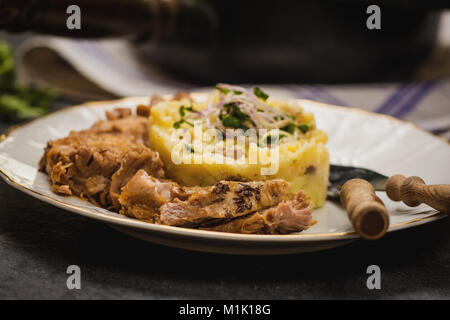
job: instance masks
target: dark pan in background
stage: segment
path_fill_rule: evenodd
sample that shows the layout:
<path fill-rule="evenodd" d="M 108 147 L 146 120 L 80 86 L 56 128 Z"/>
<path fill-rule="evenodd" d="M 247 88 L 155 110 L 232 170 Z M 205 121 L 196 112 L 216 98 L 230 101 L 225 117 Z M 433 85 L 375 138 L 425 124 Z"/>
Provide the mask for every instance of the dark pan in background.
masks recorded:
<path fill-rule="evenodd" d="M 0 29 L 15 31 L 26 30 L 77 38 L 127 37 L 134 41 L 140 58 L 182 77 L 206 84 L 220 82 L 288 82 L 329 83 L 406 80 L 410 74 L 429 54 L 435 43 L 441 9 L 450 7 L 450 2 L 431 0 L 424 1 L 396 0 L 371 1 L 367 0 L 252 0 L 244 1 L 206 0 L 0 0 Z M 79 30 L 70 30 L 65 27 L 67 18 L 66 8 L 71 5 L 78 5 L 81 9 L 83 27 Z M 381 30 L 369 30 L 366 26 L 366 21 L 370 14 L 366 12 L 368 5 L 378 5 L 381 9 Z"/>
<path fill-rule="evenodd" d="M 209 2 L 211 19 L 209 27 L 205 20 L 195 19 L 205 24 L 196 28 L 185 29 L 143 52 L 142 56 L 158 65 L 189 78 L 213 83 L 218 81 L 239 82 L 289 82 L 330 83 L 403 80 L 408 78 L 412 70 L 426 58 L 435 44 L 440 12 L 436 9 L 445 5 L 437 1 L 353 1 L 321 0 L 309 1 L 287 0 L 235 1 L 215 0 Z M 367 6 L 377 3 L 381 9 L 381 30 L 370 30 L 366 28 Z"/>

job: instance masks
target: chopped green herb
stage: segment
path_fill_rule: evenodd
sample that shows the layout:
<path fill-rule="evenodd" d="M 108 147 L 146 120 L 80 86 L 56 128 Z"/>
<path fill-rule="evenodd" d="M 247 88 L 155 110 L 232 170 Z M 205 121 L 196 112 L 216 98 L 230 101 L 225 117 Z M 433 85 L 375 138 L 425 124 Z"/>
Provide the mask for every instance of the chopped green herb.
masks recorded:
<path fill-rule="evenodd" d="M 14 60 L 12 50 L 8 43 L 0 39 L 0 119 L 9 120 L 20 118 L 29 118 L 41 115 L 49 111 L 51 102 L 56 96 L 55 92 L 48 90 L 24 87 L 16 82 L 16 77 L 14 67 Z"/>
<path fill-rule="evenodd" d="M 233 128 L 238 129 L 238 128 L 245 129 L 247 128 L 244 124 L 245 121 L 249 120 L 249 116 L 241 111 L 239 107 L 236 103 L 229 103 L 224 105 L 220 115 L 219 114 L 220 121 L 221 119 L 224 126 Z"/>
<path fill-rule="evenodd" d="M 185 115 L 185 110 L 191 112 L 195 112 L 195 111 L 192 106 L 186 107 L 183 105 L 182 106 L 181 105 L 179 109 L 179 113 L 183 118 Z"/>
<path fill-rule="evenodd" d="M 216 85 L 215 88 L 216 89 L 220 91 L 225 94 L 227 94 L 231 92 L 235 95 L 239 95 L 243 93 L 240 91 L 227 89 L 225 88 L 221 88 Z"/>
<path fill-rule="evenodd" d="M 177 129 L 180 128 L 181 124 L 185 123 L 190 125 L 193 126 L 193 124 L 184 119 L 185 114 L 186 116 L 185 110 L 191 112 L 195 112 L 195 111 L 192 106 L 186 107 L 183 104 L 179 109 L 179 113 L 181 117 L 181 119 L 173 124 L 173 127 Z"/>
<path fill-rule="evenodd" d="M 249 118 L 249 116 L 241 111 L 239 107 L 234 103 L 230 103 L 232 104 L 227 104 L 226 107 L 231 108 L 232 108 L 232 114 L 236 117 L 240 119 L 244 120 Z"/>
<path fill-rule="evenodd" d="M 290 123 L 286 126 L 281 128 L 281 130 L 285 131 L 291 134 L 293 134 L 295 130 L 297 127 L 298 126 L 294 123 L 292 122 Z"/>
<path fill-rule="evenodd" d="M 188 152 L 193 153 L 195 152 L 194 148 L 190 145 L 186 144 L 184 144 L 185 147 Z"/>
<path fill-rule="evenodd" d="M 220 88 L 216 86 L 215 88 L 225 94 L 227 94 L 231 91 L 228 89 L 224 88 Z"/>
<path fill-rule="evenodd" d="M 310 129 L 310 125 L 305 123 L 298 126 L 298 127 L 303 134 L 304 132 L 304 134 Z"/>
<path fill-rule="evenodd" d="M 243 126 L 243 121 L 229 114 L 224 114 L 221 119 L 224 126 L 234 128 L 236 129 L 244 127 Z"/>
<path fill-rule="evenodd" d="M 272 135 L 270 133 L 263 138 L 263 146 L 267 145 L 271 145 L 272 143 Z M 279 143 L 282 138 L 286 137 L 286 135 L 284 134 L 280 134 L 276 136 L 273 136 L 274 137 L 273 140 L 274 143 Z"/>
<path fill-rule="evenodd" d="M 263 145 L 270 145 L 271 143 L 271 135 L 267 135 L 267 137 L 266 135 L 263 141 Z"/>
<path fill-rule="evenodd" d="M 290 119 L 295 120 L 295 117 L 292 115 L 286 113 L 285 115 L 290 118 Z"/>
<path fill-rule="evenodd" d="M 269 95 L 263 91 L 258 87 L 255 87 L 253 91 L 255 95 L 265 101 L 268 99 Z"/>
<path fill-rule="evenodd" d="M 186 120 L 182 119 L 181 120 L 174 122 L 173 127 L 176 129 L 180 128 L 181 124 Z"/>

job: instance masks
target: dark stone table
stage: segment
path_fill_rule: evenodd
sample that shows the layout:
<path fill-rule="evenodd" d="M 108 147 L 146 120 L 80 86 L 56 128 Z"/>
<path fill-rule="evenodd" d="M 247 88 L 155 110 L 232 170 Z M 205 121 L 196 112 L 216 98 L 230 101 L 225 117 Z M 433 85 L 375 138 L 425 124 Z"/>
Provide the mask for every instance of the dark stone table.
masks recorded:
<path fill-rule="evenodd" d="M 448 218 L 407 230 L 394 232 L 375 242 L 358 241 L 343 247 L 314 253 L 280 256 L 237 256 L 210 254 L 186 251 L 152 244 L 124 235 L 102 223 L 67 212 L 28 196 L 0 180 L 0 299 L 149 299 L 172 298 L 229 299 L 367 299 L 450 299 L 450 219 Z M 66 270 L 69 265 L 78 265 L 81 269 L 81 290 L 69 290 L 66 285 L 67 277 Z M 381 268 L 381 290 L 369 290 L 366 285 L 367 277 L 366 268 L 374 264 Z M 6 128 L 6 124 L 0 124 L 0 133 Z"/>

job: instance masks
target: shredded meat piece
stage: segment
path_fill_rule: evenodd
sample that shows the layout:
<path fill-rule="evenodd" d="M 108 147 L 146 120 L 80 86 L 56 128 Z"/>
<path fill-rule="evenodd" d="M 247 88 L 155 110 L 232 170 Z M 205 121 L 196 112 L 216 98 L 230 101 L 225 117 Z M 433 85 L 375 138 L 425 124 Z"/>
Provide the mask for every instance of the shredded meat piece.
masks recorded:
<path fill-rule="evenodd" d="M 146 146 L 134 143 L 129 135 L 122 136 L 105 133 L 100 134 L 87 130 L 79 132 L 72 132 L 68 137 L 49 142 L 40 161 L 40 168 L 49 175 L 52 183 L 52 191 L 59 194 L 79 196 L 101 206 L 118 210 L 120 208 L 117 199 L 120 188 L 140 169 L 146 170 L 154 176 L 160 178 L 164 178 L 163 164 L 158 155 Z"/>
<path fill-rule="evenodd" d="M 246 182 L 222 181 L 213 186 L 207 187 L 181 187 L 175 182 L 168 180 L 159 180 L 147 174 L 144 170 L 140 170 L 136 174 L 122 190 L 119 200 L 122 207 L 121 213 L 128 216 L 137 217 L 145 216 L 145 219 L 168 225 L 194 227 L 211 223 L 226 222 L 233 218 L 245 215 L 249 213 L 276 205 L 287 197 L 288 183 L 283 180 L 270 180 L 262 182 Z M 148 214 L 144 213 L 147 208 Z"/>
<path fill-rule="evenodd" d="M 82 131 L 100 135 L 103 134 L 110 134 L 118 136 L 122 138 L 127 139 L 132 142 L 138 144 L 143 144 L 148 146 L 148 121 L 146 118 L 139 116 L 127 116 L 129 117 L 114 119 L 116 120 L 101 120 L 96 123 L 89 129 Z"/>
<path fill-rule="evenodd" d="M 120 204 L 118 200 L 121 190 L 139 170 L 150 173 L 155 177 L 160 178 L 164 178 L 163 164 L 159 157 L 159 155 L 148 148 L 143 146 L 138 147 L 127 152 L 121 160 L 120 167 L 112 176 L 109 190 L 111 199 L 114 209 L 120 210 Z"/>
<path fill-rule="evenodd" d="M 186 227 L 200 227 L 206 230 L 240 233 L 252 233 L 269 234 L 299 232 L 306 229 L 313 224 L 311 213 L 312 205 L 303 192 L 299 192 L 287 199 L 285 190 L 287 183 L 280 180 L 271 180 L 264 182 L 240 183 L 223 181 L 211 187 L 201 187 L 183 188 L 171 180 L 160 180 L 150 176 L 141 169 L 122 190 L 119 200 L 122 206 L 121 213 L 125 215 L 149 222 Z M 253 199 L 255 204 L 246 206 L 242 213 L 235 211 L 240 206 L 236 202 L 236 194 L 240 194 L 249 199 Z M 256 201 L 255 190 L 261 190 L 261 196 Z M 209 224 L 217 224 L 212 227 L 208 227 Z"/>
<path fill-rule="evenodd" d="M 185 202 L 175 198 L 174 202 L 167 203 L 160 208 L 160 223 L 169 225 L 180 226 L 193 226 L 224 221 L 237 217 L 245 215 L 249 213 L 276 205 L 281 201 L 287 198 L 288 183 L 283 180 L 269 180 L 265 181 L 240 182 L 228 181 L 221 181 L 219 184 L 228 186 L 227 190 L 218 195 L 215 190 L 216 186 L 200 188 L 197 188 Z"/>
<path fill-rule="evenodd" d="M 192 99 L 189 93 L 188 93 L 184 91 L 180 91 L 178 92 L 174 95 L 173 100 L 177 100 L 188 99 L 191 101 L 192 101 Z"/>
<path fill-rule="evenodd" d="M 283 234 L 302 231 L 307 229 L 316 222 L 312 220 L 312 204 L 307 198 L 305 193 L 301 191 L 295 194 L 288 200 L 283 201 L 276 206 L 241 217 L 232 220 L 232 221 L 216 226 L 202 229 L 214 231 L 251 234 Z"/>
<path fill-rule="evenodd" d="M 141 220 L 155 222 L 159 221 L 159 208 L 164 204 L 176 198 L 185 199 L 188 195 L 183 188 L 173 181 L 163 179 L 159 180 L 147 174 L 146 170 L 139 170 L 126 185 L 122 188 L 119 200 L 122 208 L 120 212 L 121 214 Z"/>
<path fill-rule="evenodd" d="M 52 187 L 54 192 L 70 195 L 71 194 L 87 198 L 92 202 L 104 206 L 110 205 L 107 192 L 111 176 L 118 168 L 120 164 L 118 160 L 133 144 L 127 140 L 113 135 L 99 135 L 79 132 L 81 133 L 71 133 L 68 137 L 49 142 L 40 163 L 41 170 L 45 171 L 51 177 Z M 98 192 L 92 193 L 93 178 L 100 182 L 103 189 Z"/>

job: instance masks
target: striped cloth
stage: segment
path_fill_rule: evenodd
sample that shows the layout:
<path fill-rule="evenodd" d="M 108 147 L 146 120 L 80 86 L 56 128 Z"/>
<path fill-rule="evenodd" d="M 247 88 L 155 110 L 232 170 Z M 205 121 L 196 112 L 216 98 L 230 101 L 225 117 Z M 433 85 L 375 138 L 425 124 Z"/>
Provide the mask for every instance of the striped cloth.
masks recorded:
<path fill-rule="evenodd" d="M 324 86 L 316 85 L 312 86 L 302 85 L 291 85 L 276 87 L 271 86 L 266 89 L 275 89 L 279 92 L 294 98 L 310 99 L 330 104 L 361 108 L 369 111 L 386 114 L 414 123 L 427 130 L 435 134 L 443 136 L 450 140 L 450 77 L 445 79 L 423 82 L 380 84 L 348 85 L 332 85 Z"/>

